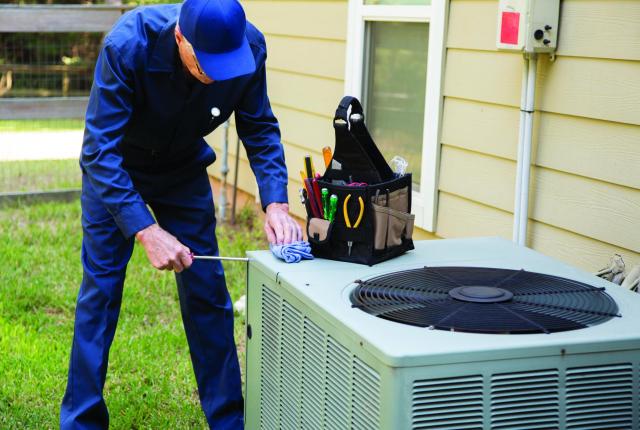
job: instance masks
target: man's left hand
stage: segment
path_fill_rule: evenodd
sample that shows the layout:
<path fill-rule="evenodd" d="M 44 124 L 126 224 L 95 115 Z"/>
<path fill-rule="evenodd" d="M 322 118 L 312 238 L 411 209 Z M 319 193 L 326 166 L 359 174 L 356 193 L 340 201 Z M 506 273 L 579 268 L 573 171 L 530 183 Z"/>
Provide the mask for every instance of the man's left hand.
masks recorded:
<path fill-rule="evenodd" d="M 289 214 L 289 206 L 285 203 L 271 203 L 266 208 L 266 215 L 264 229 L 270 244 L 282 245 L 302 240 L 302 231 L 299 225 Z"/>

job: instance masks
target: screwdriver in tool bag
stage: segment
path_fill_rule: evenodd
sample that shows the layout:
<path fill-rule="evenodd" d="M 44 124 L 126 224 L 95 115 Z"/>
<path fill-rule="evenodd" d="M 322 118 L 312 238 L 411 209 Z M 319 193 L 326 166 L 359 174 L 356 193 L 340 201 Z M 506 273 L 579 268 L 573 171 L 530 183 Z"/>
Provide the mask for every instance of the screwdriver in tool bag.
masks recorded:
<path fill-rule="evenodd" d="M 332 154 L 331 147 L 327 146 L 322 149 L 323 158 L 325 164 L 325 168 L 328 169 L 330 164 L 331 164 Z"/>
<path fill-rule="evenodd" d="M 328 218 L 330 222 L 334 222 L 335 216 L 337 209 L 338 198 L 336 194 L 332 194 L 330 198 L 330 203 L 329 216 Z"/>
<path fill-rule="evenodd" d="M 321 190 L 322 200 L 323 209 L 323 213 L 324 219 L 329 219 L 330 206 L 329 198 L 329 194 L 328 189 L 323 187 Z"/>

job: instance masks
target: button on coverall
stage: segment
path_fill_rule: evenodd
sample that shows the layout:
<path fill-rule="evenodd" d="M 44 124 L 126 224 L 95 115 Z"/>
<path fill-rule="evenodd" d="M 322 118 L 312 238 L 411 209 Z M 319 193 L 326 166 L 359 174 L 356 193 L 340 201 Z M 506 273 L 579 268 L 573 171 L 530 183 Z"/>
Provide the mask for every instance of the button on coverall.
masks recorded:
<path fill-rule="evenodd" d="M 106 377 L 109 349 L 114 336 L 120 308 L 126 267 L 133 249 L 135 233 L 156 222 L 147 206 L 152 209 L 158 224 L 196 254 L 217 255 L 214 210 L 206 167 L 215 161 L 215 154 L 202 138 L 222 123 L 234 112 L 237 130 L 243 142 L 258 185 L 263 208 L 273 202 L 287 202 L 287 177 L 278 124 L 267 97 L 265 67 L 266 47 L 263 35 L 248 22 L 246 32 L 256 63 L 254 74 L 204 85 L 183 71 L 174 36 L 180 5 L 173 4 L 138 8 L 125 14 L 106 37 L 98 58 L 86 118 L 86 124 L 80 162 L 83 175 L 81 200 L 83 237 L 82 250 L 83 278 L 78 297 L 67 387 L 62 403 L 60 420 L 62 429 L 95 429 L 108 427 L 108 413 L 102 393 Z M 243 405 L 239 367 L 233 335 L 233 311 L 220 262 L 197 261 L 188 269 L 176 275 L 181 311 L 202 407 L 210 428 L 237 429 L 243 426 Z M 212 116 L 213 107 L 221 114 Z"/>

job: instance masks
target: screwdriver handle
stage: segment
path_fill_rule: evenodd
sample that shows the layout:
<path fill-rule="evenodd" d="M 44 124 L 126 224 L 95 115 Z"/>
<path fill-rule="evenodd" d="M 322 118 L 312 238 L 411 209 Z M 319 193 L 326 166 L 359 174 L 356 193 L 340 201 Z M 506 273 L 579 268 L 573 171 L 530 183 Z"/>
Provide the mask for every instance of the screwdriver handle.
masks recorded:
<path fill-rule="evenodd" d="M 325 146 L 322 150 L 323 157 L 325 165 L 325 168 L 329 168 L 330 162 L 331 164 L 332 155 L 332 151 L 330 147 L 329 146 Z"/>

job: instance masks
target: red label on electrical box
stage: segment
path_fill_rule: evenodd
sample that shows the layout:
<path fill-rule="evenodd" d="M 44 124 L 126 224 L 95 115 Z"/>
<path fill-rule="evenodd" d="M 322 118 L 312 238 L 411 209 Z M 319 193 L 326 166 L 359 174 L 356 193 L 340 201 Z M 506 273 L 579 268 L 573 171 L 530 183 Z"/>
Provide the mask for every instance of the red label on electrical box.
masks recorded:
<path fill-rule="evenodd" d="M 500 43 L 518 45 L 519 23 L 520 13 L 516 12 L 502 12 L 502 18 L 500 39 Z"/>

